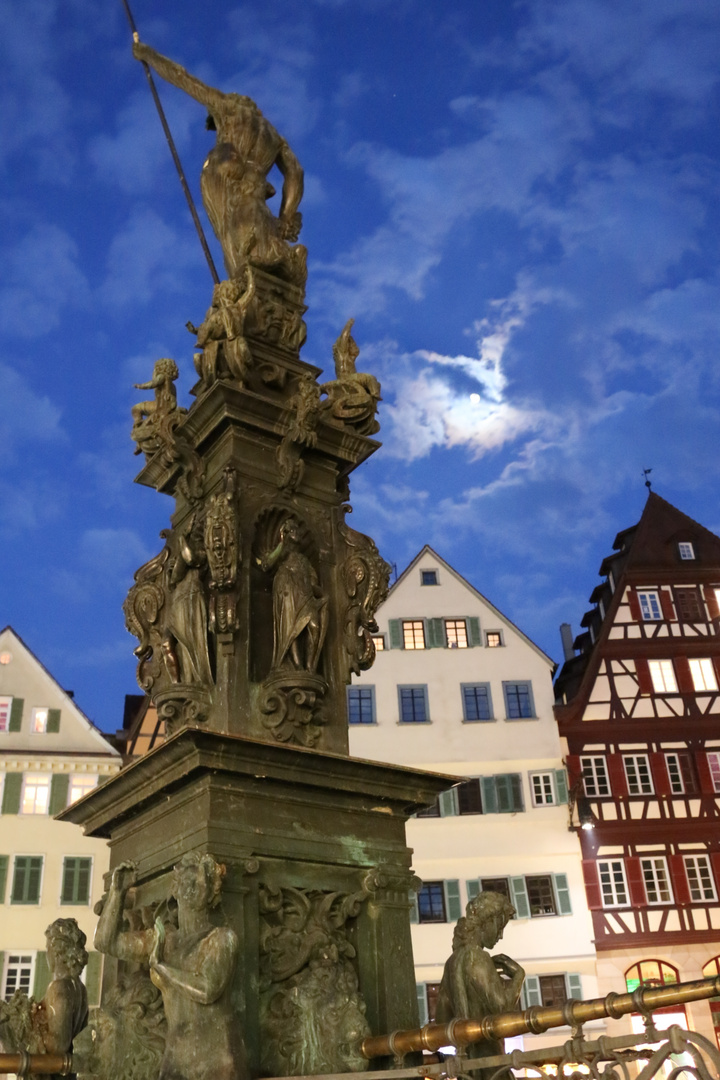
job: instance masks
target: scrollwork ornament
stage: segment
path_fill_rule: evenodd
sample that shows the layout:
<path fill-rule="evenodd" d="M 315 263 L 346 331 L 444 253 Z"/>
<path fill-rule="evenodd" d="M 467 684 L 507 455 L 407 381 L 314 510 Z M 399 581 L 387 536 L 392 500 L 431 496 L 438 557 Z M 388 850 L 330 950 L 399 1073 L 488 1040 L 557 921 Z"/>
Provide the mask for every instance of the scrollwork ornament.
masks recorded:
<path fill-rule="evenodd" d="M 349 319 L 333 347 L 333 355 L 335 363 L 336 379 L 323 384 L 320 389 L 328 396 L 322 405 L 332 419 L 353 428 L 361 435 L 374 435 L 381 427 L 376 419 L 377 406 L 381 399 L 381 385 L 373 375 L 356 371 L 356 362 L 360 351 L 351 334 L 355 319 Z"/>
<path fill-rule="evenodd" d="M 348 601 L 344 618 L 344 645 L 350 671 L 357 674 L 372 667 L 375 657 L 375 648 L 373 637 L 378 631 L 375 615 L 377 609 L 387 596 L 391 567 L 381 556 L 374 541 L 369 537 L 353 529 L 344 522 L 339 529 L 350 550 L 343 565 L 343 580 Z M 346 512 L 352 508 L 346 507 Z"/>

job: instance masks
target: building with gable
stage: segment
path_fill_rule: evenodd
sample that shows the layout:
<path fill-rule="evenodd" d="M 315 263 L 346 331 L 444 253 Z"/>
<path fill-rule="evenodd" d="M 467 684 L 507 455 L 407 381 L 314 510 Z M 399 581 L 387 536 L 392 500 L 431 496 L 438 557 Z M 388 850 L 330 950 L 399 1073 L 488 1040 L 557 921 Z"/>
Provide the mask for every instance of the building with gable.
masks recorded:
<path fill-rule="evenodd" d="M 93 906 L 103 893 L 103 876 L 110 862 L 106 842 L 84 837 L 80 829 L 69 823 L 53 821 L 51 817 L 119 770 L 122 759 L 10 626 L 0 632 L 0 886 L 0 994 L 7 1000 L 17 988 L 41 998 L 50 979 L 45 950 L 45 928 L 57 918 L 75 918 L 88 939 L 89 962 L 85 975 L 91 1005 L 98 1002 L 101 956 L 91 951 L 95 922 Z"/>
<path fill-rule="evenodd" d="M 416 899 L 413 940 L 421 1019 L 432 1018 L 444 963 L 451 953 L 454 927 L 469 900 L 482 888 L 503 892 L 518 910 L 498 948 L 518 961 L 527 971 L 524 1004 L 557 1004 L 571 997 L 592 997 L 597 991 L 591 919 L 586 905 L 577 837 L 568 830 L 567 786 L 560 741 L 553 715 L 552 659 L 427 545 L 398 579 L 378 613 L 377 655 L 374 666 L 348 687 L 351 753 L 356 756 L 465 776 L 467 780 L 442 796 L 437 805 L 408 823 L 408 841 L 414 852 L 414 869 L 423 882 Z"/>
<path fill-rule="evenodd" d="M 586 826 L 581 835 L 588 902 L 592 914 L 601 991 L 690 980 L 717 974 L 720 969 L 720 747 L 720 538 L 651 491 L 638 524 L 617 533 L 611 554 L 600 565 L 601 580 L 590 596 L 591 605 L 555 683 L 558 730 L 567 740 L 570 781 Z M 664 1020 L 684 1023 L 709 1037 L 720 1031 L 720 1003 L 704 1001 L 690 1004 Z"/>

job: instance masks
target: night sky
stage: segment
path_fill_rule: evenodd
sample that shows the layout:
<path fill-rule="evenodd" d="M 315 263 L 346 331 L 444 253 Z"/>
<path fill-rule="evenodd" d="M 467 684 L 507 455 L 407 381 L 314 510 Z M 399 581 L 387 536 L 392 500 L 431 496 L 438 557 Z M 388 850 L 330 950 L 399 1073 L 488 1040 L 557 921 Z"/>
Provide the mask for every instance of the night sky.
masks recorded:
<path fill-rule="evenodd" d="M 361 368 L 381 378 L 383 448 L 352 480 L 353 526 L 374 535 L 385 557 L 401 569 L 428 542 L 552 656 L 560 659 L 558 624 L 569 620 L 576 629 L 615 533 L 637 521 L 645 500 L 642 470 L 651 467 L 654 490 L 714 531 L 720 531 L 720 396 L 719 7 L 716 0 L 454 0 L 274 0 L 252 3 L 133 0 L 141 38 L 216 87 L 249 94 L 288 141 L 306 170 L 303 241 L 309 248 L 308 341 L 301 356 L 332 374 L 331 343 L 353 315 Z M 0 528 L 2 547 L 0 626 L 10 623 L 93 720 L 108 730 L 120 726 L 124 693 L 135 692 L 133 640 L 124 628 L 121 604 L 136 568 L 159 549 L 172 504 L 168 498 L 131 483 L 142 460 L 132 454 L 130 409 L 158 356 L 172 356 L 180 366 L 179 398 L 186 406 L 194 375 L 187 321 L 200 322 L 210 302 L 211 283 L 119 0 L 7 0 L 0 6 L 2 237 L 0 388 Z M 157 80 L 198 207 L 200 167 L 212 143 L 201 106 Z"/>

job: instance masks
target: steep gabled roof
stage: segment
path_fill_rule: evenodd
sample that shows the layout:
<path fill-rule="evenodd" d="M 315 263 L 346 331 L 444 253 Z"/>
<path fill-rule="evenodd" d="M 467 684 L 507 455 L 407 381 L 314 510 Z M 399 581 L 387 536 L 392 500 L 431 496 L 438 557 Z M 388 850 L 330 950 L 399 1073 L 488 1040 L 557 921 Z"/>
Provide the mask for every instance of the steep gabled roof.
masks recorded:
<path fill-rule="evenodd" d="M 434 550 L 430 545 L 426 544 L 411 561 L 405 569 L 399 576 L 389 591 L 388 597 L 394 594 L 401 586 L 424 556 L 429 554 L 476 598 L 488 607 L 493 613 L 541 656 L 552 668 L 556 667 L 555 662 L 507 616 L 502 612 L 465 578 Z"/>
<path fill-rule="evenodd" d="M 92 722 L 78 705 L 72 696 L 60 685 L 55 677 L 9 623 L 0 632 L 0 640 L 6 633 L 10 636 L 14 643 L 25 652 L 45 677 L 51 681 L 65 701 L 65 707 L 76 716 L 79 722 L 98 743 L 98 748 L 100 752 L 113 756 L 119 756 L 118 751 L 113 747 L 104 733 Z"/>

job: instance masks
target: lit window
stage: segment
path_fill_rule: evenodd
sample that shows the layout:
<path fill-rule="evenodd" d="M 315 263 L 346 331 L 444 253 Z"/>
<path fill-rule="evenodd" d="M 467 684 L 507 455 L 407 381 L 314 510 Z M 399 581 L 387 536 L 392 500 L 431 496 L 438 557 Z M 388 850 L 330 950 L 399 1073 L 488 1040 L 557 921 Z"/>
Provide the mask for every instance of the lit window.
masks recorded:
<path fill-rule="evenodd" d="M 653 786 L 650 774 L 649 763 L 647 755 L 631 755 L 623 757 L 624 766 L 628 785 L 628 791 L 630 795 L 653 794 Z"/>
<path fill-rule="evenodd" d="M 8 1002 L 13 995 L 18 990 L 29 997 L 31 992 L 34 954 L 18 954 L 10 953 L 7 958 L 4 975 L 3 988 L 3 998 Z"/>
<path fill-rule="evenodd" d="M 716 691 L 718 687 L 717 681 L 712 661 L 708 658 L 690 659 L 689 664 L 695 692 L 710 691 Z"/>
<path fill-rule="evenodd" d="M 63 864 L 63 875 L 61 897 L 61 904 L 87 905 L 89 901 L 92 864 L 92 859 L 79 857 L 65 857 Z"/>
<path fill-rule="evenodd" d="M 657 591 L 639 591 L 638 596 L 642 618 L 646 621 L 656 621 L 662 619 L 662 614 L 659 596 Z"/>
<path fill-rule="evenodd" d="M 694 902 L 701 902 L 707 900 L 716 901 L 716 894 L 708 857 L 707 855 L 696 855 L 694 856 L 684 856 L 685 867 L 691 898 Z"/>
<path fill-rule="evenodd" d="M 525 882 L 530 908 L 530 916 L 534 917 L 557 914 L 551 875 L 525 876 Z"/>
<path fill-rule="evenodd" d="M 407 620 L 402 622 L 403 636 L 403 645 L 406 650 L 422 650 L 426 648 L 425 643 L 424 624 L 423 620 Z"/>
<path fill-rule="evenodd" d="M 670 887 L 666 861 L 664 857 L 654 857 L 652 858 L 642 858 L 640 861 L 648 904 L 664 904 L 673 902 Z"/>
<path fill-rule="evenodd" d="M 532 718 L 534 714 L 531 685 L 529 682 L 515 683 L 503 682 L 506 707 L 506 714 L 508 719 Z"/>
<path fill-rule="evenodd" d="M 695 560 L 694 545 L 690 542 L 678 542 L 678 551 L 681 560 L 686 561 Z"/>
<path fill-rule="evenodd" d="M 707 759 L 715 792 L 720 792 L 720 754 L 716 752 L 707 752 Z"/>
<path fill-rule="evenodd" d="M 554 785 L 553 781 L 555 776 L 550 772 L 540 772 L 530 774 L 533 803 L 536 806 L 554 805 L 556 801 Z"/>
<path fill-rule="evenodd" d="M 11 904 L 39 904 L 43 865 L 43 856 L 16 856 L 14 862 L 13 881 L 10 900 Z"/>
<path fill-rule="evenodd" d="M 492 710 L 489 684 L 462 684 L 463 713 L 464 720 L 468 722 L 492 720 Z"/>
<path fill-rule="evenodd" d="M 6 651 L 1 653 L 0 654 L 0 665 L 4 666 L 9 664 L 12 660 L 12 654 Z"/>
<path fill-rule="evenodd" d="M 371 724 L 375 723 L 374 692 L 374 687 L 349 687 L 347 692 L 348 708 L 348 720 L 350 724 Z"/>
<path fill-rule="evenodd" d="M 610 795 L 610 786 L 608 776 L 606 760 L 604 756 L 593 756 L 580 758 L 585 791 L 585 794 L 590 797 L 602 797 Z"/>
<path fill-rule="evenodd" d="M 69 802 L 73 803 L 96 788 L 98 779 L 96 775 L 80 775 L 72 777 L 70 785 L 69 796 Z"/>
<path fill-rule="evenodd" d="M 502 637 L 500 631 L 488 631 L 486 634 L 486 647 L 492 648 L 502 647 Z"/>
<path fill-rule="evenodd" d="M 665 962 L 654 960 L 645 960 L 632 966 L 626 973 L 626 983 L 627 991 L 631 993 L 639 987 L 646 987 L 659 988 L 665 985 L 675 984 L 679 981 L 677 969 Z"/>
<path fill-rule="evenodd" d="M 421 570 L 421 585 L 428 586 L 437 585 L 438 581 L 437 570 Z"/>
<path fill-rule="evenodd" d="M 603 907 L 619 907 L 628 905 L 628 893 L 623 862 L 622 858 L 615 860 L 598 860 L 597 866 L 602 896 Z"/>
<path fill-rule="evenodd" d="M 445 620 L 445 630 L 447 645 L 448 648 L 461 648 L 463 649 L 468 647 L 467 632 L 465 620 Z"/>
<path fill-rule="evenodd" d="M 677 693 L 677 686 L 672 661 L 668 660 L 649 660 L 648 665 L 654 689 L 656 693 Z"/>
<path fill-rule="evenodd" d="M 425 686 L 411 686 L 409 687 L 399 687 L 400 709 L 400 721 L 406 723 L 412 723 L 425 722 L 429 719 L 427 705 L 427 695 Z"/>
<path fill-rule="evenodd" d="M 43 815 L 48 813 L 50 785 L 50 777 L 28 775 L 24 779 L 21 806 L 21 813 Z"/>
<path fill-rule="evenodd" d="M 385 642 L 385 636 L 382 634 L 372 636 L 372 639 L 376 652 L 385 651 L 386 647 Z"/>
<path fill-rule="evenodd" d="M 0 697 L 0 732 L 7 732 L 9 729 L 10 716 L 13 698 L 11 697 Z"/>
<path fill-rule="evenodd" d="M 45 733 L 47 729 L 48 715 L 48 708 L 33 708 L 31 716 L 31 731 L 34 733 Z"/>

